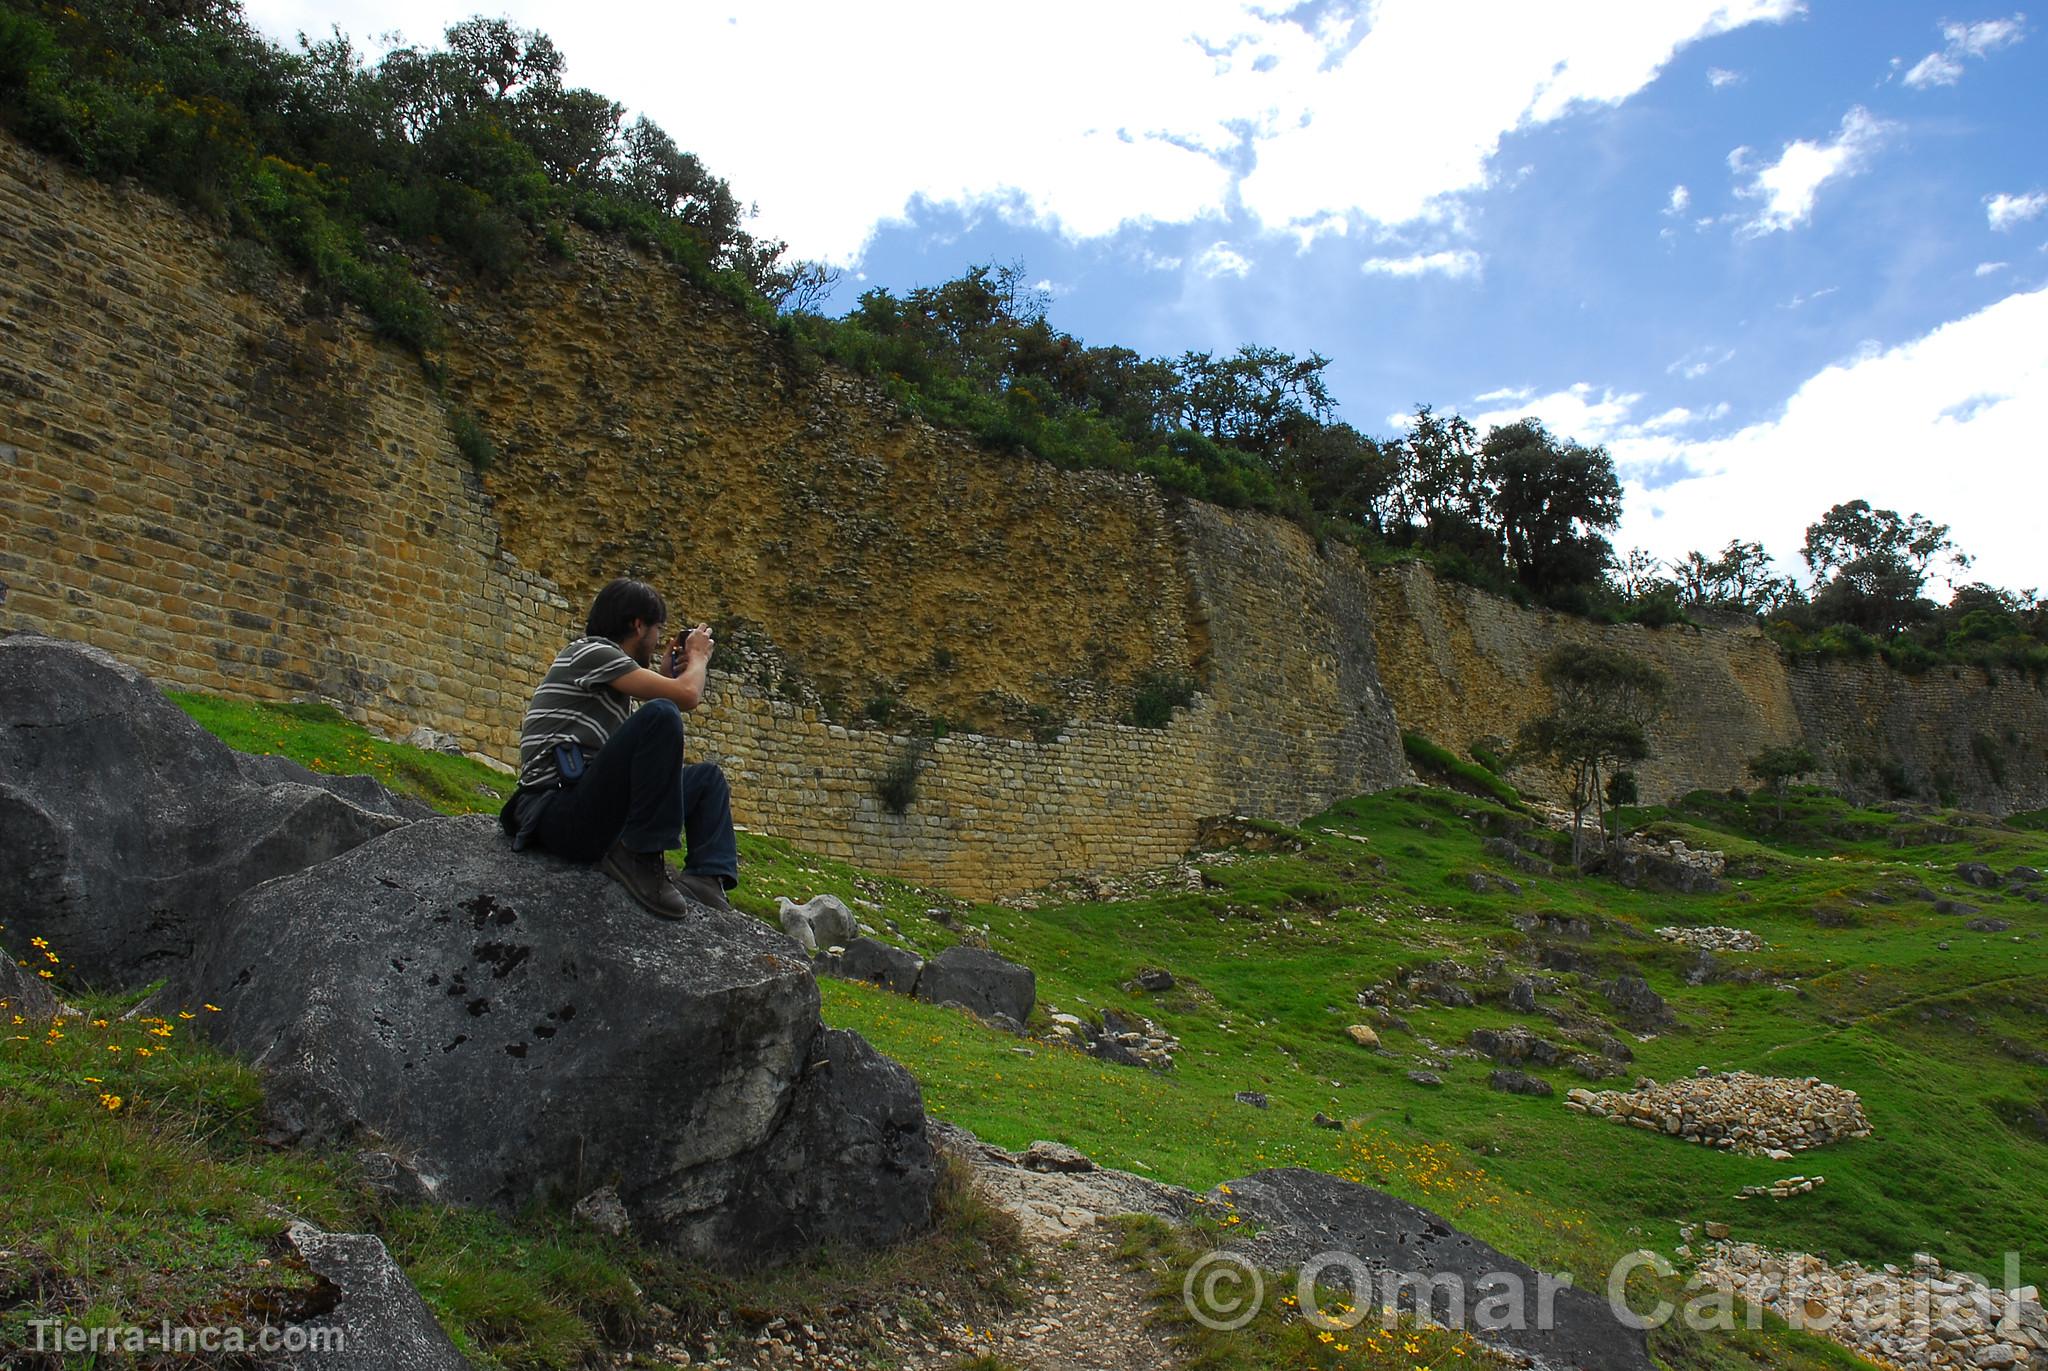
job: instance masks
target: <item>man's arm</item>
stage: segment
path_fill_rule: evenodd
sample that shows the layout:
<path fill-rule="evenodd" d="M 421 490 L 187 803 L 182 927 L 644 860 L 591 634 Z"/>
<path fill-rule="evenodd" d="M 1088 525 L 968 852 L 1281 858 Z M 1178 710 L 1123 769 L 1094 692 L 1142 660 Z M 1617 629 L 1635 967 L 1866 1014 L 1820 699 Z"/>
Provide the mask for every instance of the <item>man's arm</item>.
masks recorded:
<path fill-rule="evenodd" d="M 664 671 L 638 668 L 612 682 L 613 688 L 637 700 L 664 699 L 673 701 L 683 712 L 693 711 L 701 701 L 705 682 L 705 675 L 713 644 L 708 626 L 700 625 L 688 633 L 682 644 L 682 662 L 679 672 L 673 677 L 666 674 L 667 652 L 662 653 L 661 663 Z"/>

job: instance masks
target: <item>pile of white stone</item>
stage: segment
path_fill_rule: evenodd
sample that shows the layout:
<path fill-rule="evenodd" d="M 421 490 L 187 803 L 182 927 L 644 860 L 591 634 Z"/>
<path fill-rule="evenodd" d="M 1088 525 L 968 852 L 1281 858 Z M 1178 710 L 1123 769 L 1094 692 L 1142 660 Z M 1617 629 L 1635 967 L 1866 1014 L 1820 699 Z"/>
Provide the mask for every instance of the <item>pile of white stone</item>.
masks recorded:
<path fill-rule="evenodd" d="M 1667 926 L 1656 929 L 1657 934 L 1665 940 L 1714 951 L 1762 951 L 1768 946 L 1760 936 L 1750 930 L 1721 926 L 1683 927 Z"/>
<path fill-rule="evenodd" d="M 1854 1263 L 1832 1265 L 1812 1254 L 1780 1253 L 1746 1243 L 1720 1243 L 1710 1249 L 1697 1270 L 1698 1283 L 1725 1290 L 1881 1364 L 1907 1368 L 2006 1368 L 2048 1364 L 2048 1323 L 2036 1287 L 2000 1288 L 1971 1275 L 1946 1271 L 1928 1254 L 1917 1254 L 1910 1272 L 1889 1263 L 1872 1271 Z"/>
<path fill-rule="evenodd" d="M 1776 1078 L 1744 1072 L 1708 1073 L 1704 1068 L 1694 1077 L 1664 1085 L 1644 1077 L 1632 1091 L 1593 1091 L 1581 1088 L 1567 1092 L 1566 1107 L 1576 1112 L 1698 1143 L 1784 1160 L 1797 1152 L 1845 1139 L 1867 1137 L 1872 1130 L 1856 1093 L 1812 1078 Z"/>
<path fill-rule="evenodd" d="M 1820 1175 L 1808 1176 L 1801 1175 L 1782 1179 L 1766 1184 L 1745 1185 L 1735 1197 L 1743 1200 L 1766 1197 L 1782 1200 L 1797 1194 L 1808 1193 L 1826 1183 L 1825 1177 Z"/>
<path fill-rule="evenodd" d="M 1048 1012 L 1053 1025 L 1047 1038 L 1121 1064 L 1140 1065 L 1153 1070 L 1170 1070 L 1181 1047 L 1180 1040 L 1151 1018 L 1110 1012 L 1100 1025 L 1049 1005 Z"/>

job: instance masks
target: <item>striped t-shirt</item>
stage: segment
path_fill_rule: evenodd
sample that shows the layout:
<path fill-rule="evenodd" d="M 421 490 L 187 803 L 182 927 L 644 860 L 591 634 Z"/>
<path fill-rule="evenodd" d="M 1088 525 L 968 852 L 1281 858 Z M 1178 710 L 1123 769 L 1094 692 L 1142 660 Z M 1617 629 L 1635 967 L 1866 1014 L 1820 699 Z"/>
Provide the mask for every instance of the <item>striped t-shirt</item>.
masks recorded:
<path fill-rule="evenodd" d="M 520 784 L 523 789 L 555 787 L 560 778 L 554 750 L 557 744 L 574 741 L 588 754 L 599 752 L 613 731 L 629 717 L 635 700 L 611 687 L 611 683 L 639 668 L 639 664 L 611 639 L 591 635 L 570 643 L 556 658 L 533 697 L 522 724 Z"/>

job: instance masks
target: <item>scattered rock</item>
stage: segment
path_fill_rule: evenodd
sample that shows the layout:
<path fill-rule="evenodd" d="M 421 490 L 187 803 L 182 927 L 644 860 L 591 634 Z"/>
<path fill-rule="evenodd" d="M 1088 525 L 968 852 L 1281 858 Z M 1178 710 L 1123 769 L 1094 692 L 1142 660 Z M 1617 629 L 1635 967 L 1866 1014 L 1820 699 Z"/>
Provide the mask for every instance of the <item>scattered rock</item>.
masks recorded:
<path fill-rule="evenodd" d="M 620 1237 L 630 1229 L 630 1219 L 617 1191 L 610 1187 L 603 1187 L 583 1197 L 573 1208 L 572 1217 L 581 1223 L 611 1237 Z"/>
<path fill-rule="evenodd" d="M 1525 977 L 1519 979 L 1511 986 L 1508 996 L 1508 1002 L 1511 1009 L 1526 1014 L 1536 1013 L 1536 989 L 1533 981 Z"/>
<path fill-rule="evenodd" d="M 2008 920 L 1994 917 L 1972 919 L 1965 926 L 1967 930 L 1983 933 L 2000 933 L 2008 931 L 2012 926 Z"/>
<path fill-rule="evenodd" d="M 1678 1021 L 1665 1002 L 1639 975 L 1624 974 L 1602 985 L 1602 991 L 1629 1025 L 1639 1031 L 1670 1026 Z"/>
<path fill-rule="evenodd" d="M 1095 1171 L 1096 1166 L 1092 1159 L 1071 1146 L 1047 1140 L 1036 1140 L 1021 1155 L 1020 1164 L 1028 1169 L 1043 1172 L 1084 1173 Z"/>
<path fill-rule="evenodd" d="M 1547 1097 L 1554 1094 L 1554 1089 L 1549 1082 L 1514 1069 L 1496 1069 L 1489 1074 L 1489 1087 L 1497 1091 L 1540 1097 Z"/>
<path fill-rule="evenodd" d="M 1747 1153 L 1782 1156 L 1845 1139 L 1868 1137 L 1871 1130 L 1856 1093 L 1812 1078 L 1774 1078 L 1740 1071 L 1697 1076 L 1662 1086 L 1644 1077 L 1633 1092 L 1594 1092 L 1579 1087 L 1567 1092 L 1566 1107 L 1573 1111 L 1715 1147 L 1730 1148 Z"/>
<path fill-rule="evenodd" d="M 1955 873 L 1958 878 L 1966 883 L 1981 888 L 1992 889 L 2001 885 L 2001 879 L 1991 867 L 1981 862 L 1967 862 L 1956 865 Z"/>
<path fill-rule="evenodd" d="M 305 1339 L 304 1346 L 320 1349 L 284 1353 L 280 1365 L 301 1371 L 467 1371 L 468 1365 L 380 1240 L 373 1236 L 328 1233 L 303 1222 L 292 1222 L 286 1232 L 287 1241 L 334 1299 L 331 1308 L 294 1326 L 333 1335 Z"/>
<path fill-rule="evenodd" d="M 2013 867 L 2007 874 L 2007 882 L 2014 884 L 2028 884 L 2040 882 L 2043 878 L 2042 872 L 2030 866 L 2021 865 Z"/>
<path fill-rule="evenodd" d="M 1482 843 L 1482 851 L 1530 874 L 1549 875 L 1554 874 L 1554 864 L 1542 855 L 1527 850 L 1505 837 L 1488 837 Z"/>
<path fill-rule="evenodd" d="M 1980 912 L 1979 907 L 1965 902 L 1943 898 L 1936 901 L 1934 905 L 1934 912 L 1941 915 L 1960 916 L 1974 915 Z"/>
<path fill-rule="evenodd" d="M 1372 1049 L 1380 1047 L 1381 1043 L 1378 1033 L 1368 1025 L 1360 1024 L 1352 1024 L 1346 1028 L 1346 1034 L 1353 1042 L 1362 1047 Z"/>
<path fill-rule="evenodd" d="M 167 986 L 161 1004 L 219 1004 L 195 1024 L 218 1044 L 251 1060 L 264 1077 L 267 1106 L 284 1137 L 322 1142 L 371 1139 L 409 1158 L 438 1201 L 503 1209 L 581 1194 L 583 1177 L 609 1178 L 641 1235 L 712 1263 L 772 1261 L 830 1240 L 874 1247 L 926 1224 L 936 1179 L 916 1082 L 854 1034 L 822 1028 L 816 982 L 798 946 L 753 918 L 700 908 L 678 923 L 653 919 L 602 873 L 540 853 L 513 853 L 490 817 L 474 816 L 409 824 L 310 870 L 270 881 L 242 895 Z"/>
<path fill-rule="evenodd" d="M 1170 972 L 1157 968 L 1147 968 L 1140 971 L 1136 978 L 1137 986 L 1146 992 L 1159 993 L 1173 989 L 1176 983 Z"/>
<path fill-rule="evenodd" d="M 1434 1073 L 1420 1070 L 1406 1072 L 1406 1078 L 1411 1082 L 1419 1086 L 1427 1088 L 1440 1088 L 1443 1084 L 1442 1079 Z"/>
<path fill-rule="evenodd" d="M 1476 1028 L 1467 1035 L 1467 1044 L 1486 1057 L 1511 1065 L 1531 1061 L 1547 1066 L 1558 1065 L 1580 1055 L 1576 1049 L 1563 1046 L 1539 1037 L 1520 1025 L 1514 1025 L 1501 1029 Z"/>
<path fill-rule="evenodd" d="M 1335 1119 L 1319 1111 L 1313 1117 L 1312 1122 L 1313 1126 L 1326 1129 L 1341 1131 L 1344 1126 L 1341 1120 Z"/>
<path fill-rule="evenodd" d="M 1721 926 L 1701 926 L 1695 927 L 1665 926 L 1655 930 L 1658 936 L 1664 939 L 1712 951 L 1737 951 L 1748 952 L 1765 950 L 1767 944 L 1760 936 L 1750 930 Z"/>
<path fill-rule="evenodd" d="M 1467 874 L 1464 879 L 1468 889 L 1476 894 L 1490 894 L 1495 893 L 1517 895 L 1523 894 L 1523 887 L 1517 882 L 1507 877 L 1483 871 L 1476 871 Z"/>
<path fill-rule="evenodd" d="M 1686 894 L 1719 892 L 1724 888 L 1721 878 L 1728 867 L 1724 853 L 1690 849 L 1676 839 L 1660 844 L 1632 836 L 1614 841 L 1607 854 L 1606 869 L 1623 885 L 1631 889 L 1646 888 Z"/>
<path fill-rule="evenodd" d="M 1134 1018 L 1113 1010 L 1102 1010 L 1099 1024 L 1048 1005 L 1052 1026 L 1046 1040 L 1068 1043 L 1093 1056 L 1115 1064 L 1162 1070 L 1171 1069 L 1181 1041 L 1151 1019 L 1141 1016 Z"/>
<path fill-rule="evenodd" d="M 857 936 L 836 951 L 829 947 L 818 952 L 814 959 L 816 970 L 821 974 L 873 984 L 899 994 L 914 996 L 924 964 L 914 953 L 867 936 Z M 784 927 L 787 932 L 790 922 L 785 918 Z"/>
<path fill-rule="evenodd" d="M 986 949 L 958 943 L 927 961 L 917 982 L 916 998 L 936 1003 L 957 1001 L 983 1017 L 1000 1013 L 1020 1022 L 1028 1021 L 1035 1001 L 1035 976 L 1030 968 L 1003 958 Z"/>
<path fill-rule="evenodd" d="M 1838 1343 L 1873 1363 L 1916 1371 L 2039 1364 L 2048 1352 L 2048 1321 L 2034 1287 L 2005 1290 L 1965 1273 L 1948 1271 L 1927 1254 L 1917 1254 L 1910 1272 L 1893 1265 L 1870 1269 L 1855 1263 L 1832 1264 L 1818 1255 L 1776 1252 L 1746 1243 L 1720 1243 L 1700 1262 L 1698 1283 L 1743 1298 Z"/>
<path fill-rule="evenodd" d="M 1268 1097 L 1262 1092 L 1254 1091 L 1241 1091 L 1236 1093 L 1235 1098 L 1237 1102 L 1259 1109 L 1265 1109 L 1269 1107 Z"/>
<path fill-rule="evenodd" d="M 778 921 L 783 931 L 801 945 L 807 954 L 816 955 L 823 949 L 850 946 L 860 935 L 856 917 L 837 896 L 828 893 L 817 895 L 801 904 L 784 897 L 778 897 Z"/>
<path fill-rule="evenodd" d="M 17 959 L 38 955 L 29 939 L 42 936 L 63 959 L 59 975 L 130 989 L 167 974 L 237 895 L 263 882 L 322 862 L 403 824 L 388 794 L 381 813 L 339 797 L 327 784 L 259 784 L 244 773 L 244 760 L 165 698 L 147 678 L 96 648 L 18 633 L 0 640 L 0 925 L 0 947 Z"/>

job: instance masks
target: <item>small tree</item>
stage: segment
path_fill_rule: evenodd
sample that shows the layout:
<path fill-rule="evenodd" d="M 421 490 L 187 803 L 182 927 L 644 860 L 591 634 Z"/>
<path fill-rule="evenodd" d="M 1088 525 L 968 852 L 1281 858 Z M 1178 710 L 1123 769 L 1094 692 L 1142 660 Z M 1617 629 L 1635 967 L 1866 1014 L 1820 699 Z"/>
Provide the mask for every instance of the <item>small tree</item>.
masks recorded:
<path fill-rule="evenodd" d="M 1804 746 L 1790 745 L 1772 747 L 1750 758 L 1747 764 L 1748 773 L 1772 792 L 1777 816 L 1781 822 L 1784 817 L 1784 804 L 1791 782 L 1816 771 L 1817 763 L 1814 754 Z"/>
<path fill-rule="evenodd" d="M 1573 811 L 1573 863 L 1583 867 L 1585 854 L 1584 812 L 1590 807 L 1596 812 L 1596 831 L 1604 832 L 1606 795 L 1602 780 L 1648 757 L 1647 726 L 1659 708 L 1668 679 L 1652 665 L 1633 656 L 1608 649 L 1567 644 L 1553 651 L 1544 663 L 1543 674 L 1557 701 L 1552 713 L 1529 721 L 1521 728 L 1518 752 L 1551 763 L 1568 777 Z"/>

